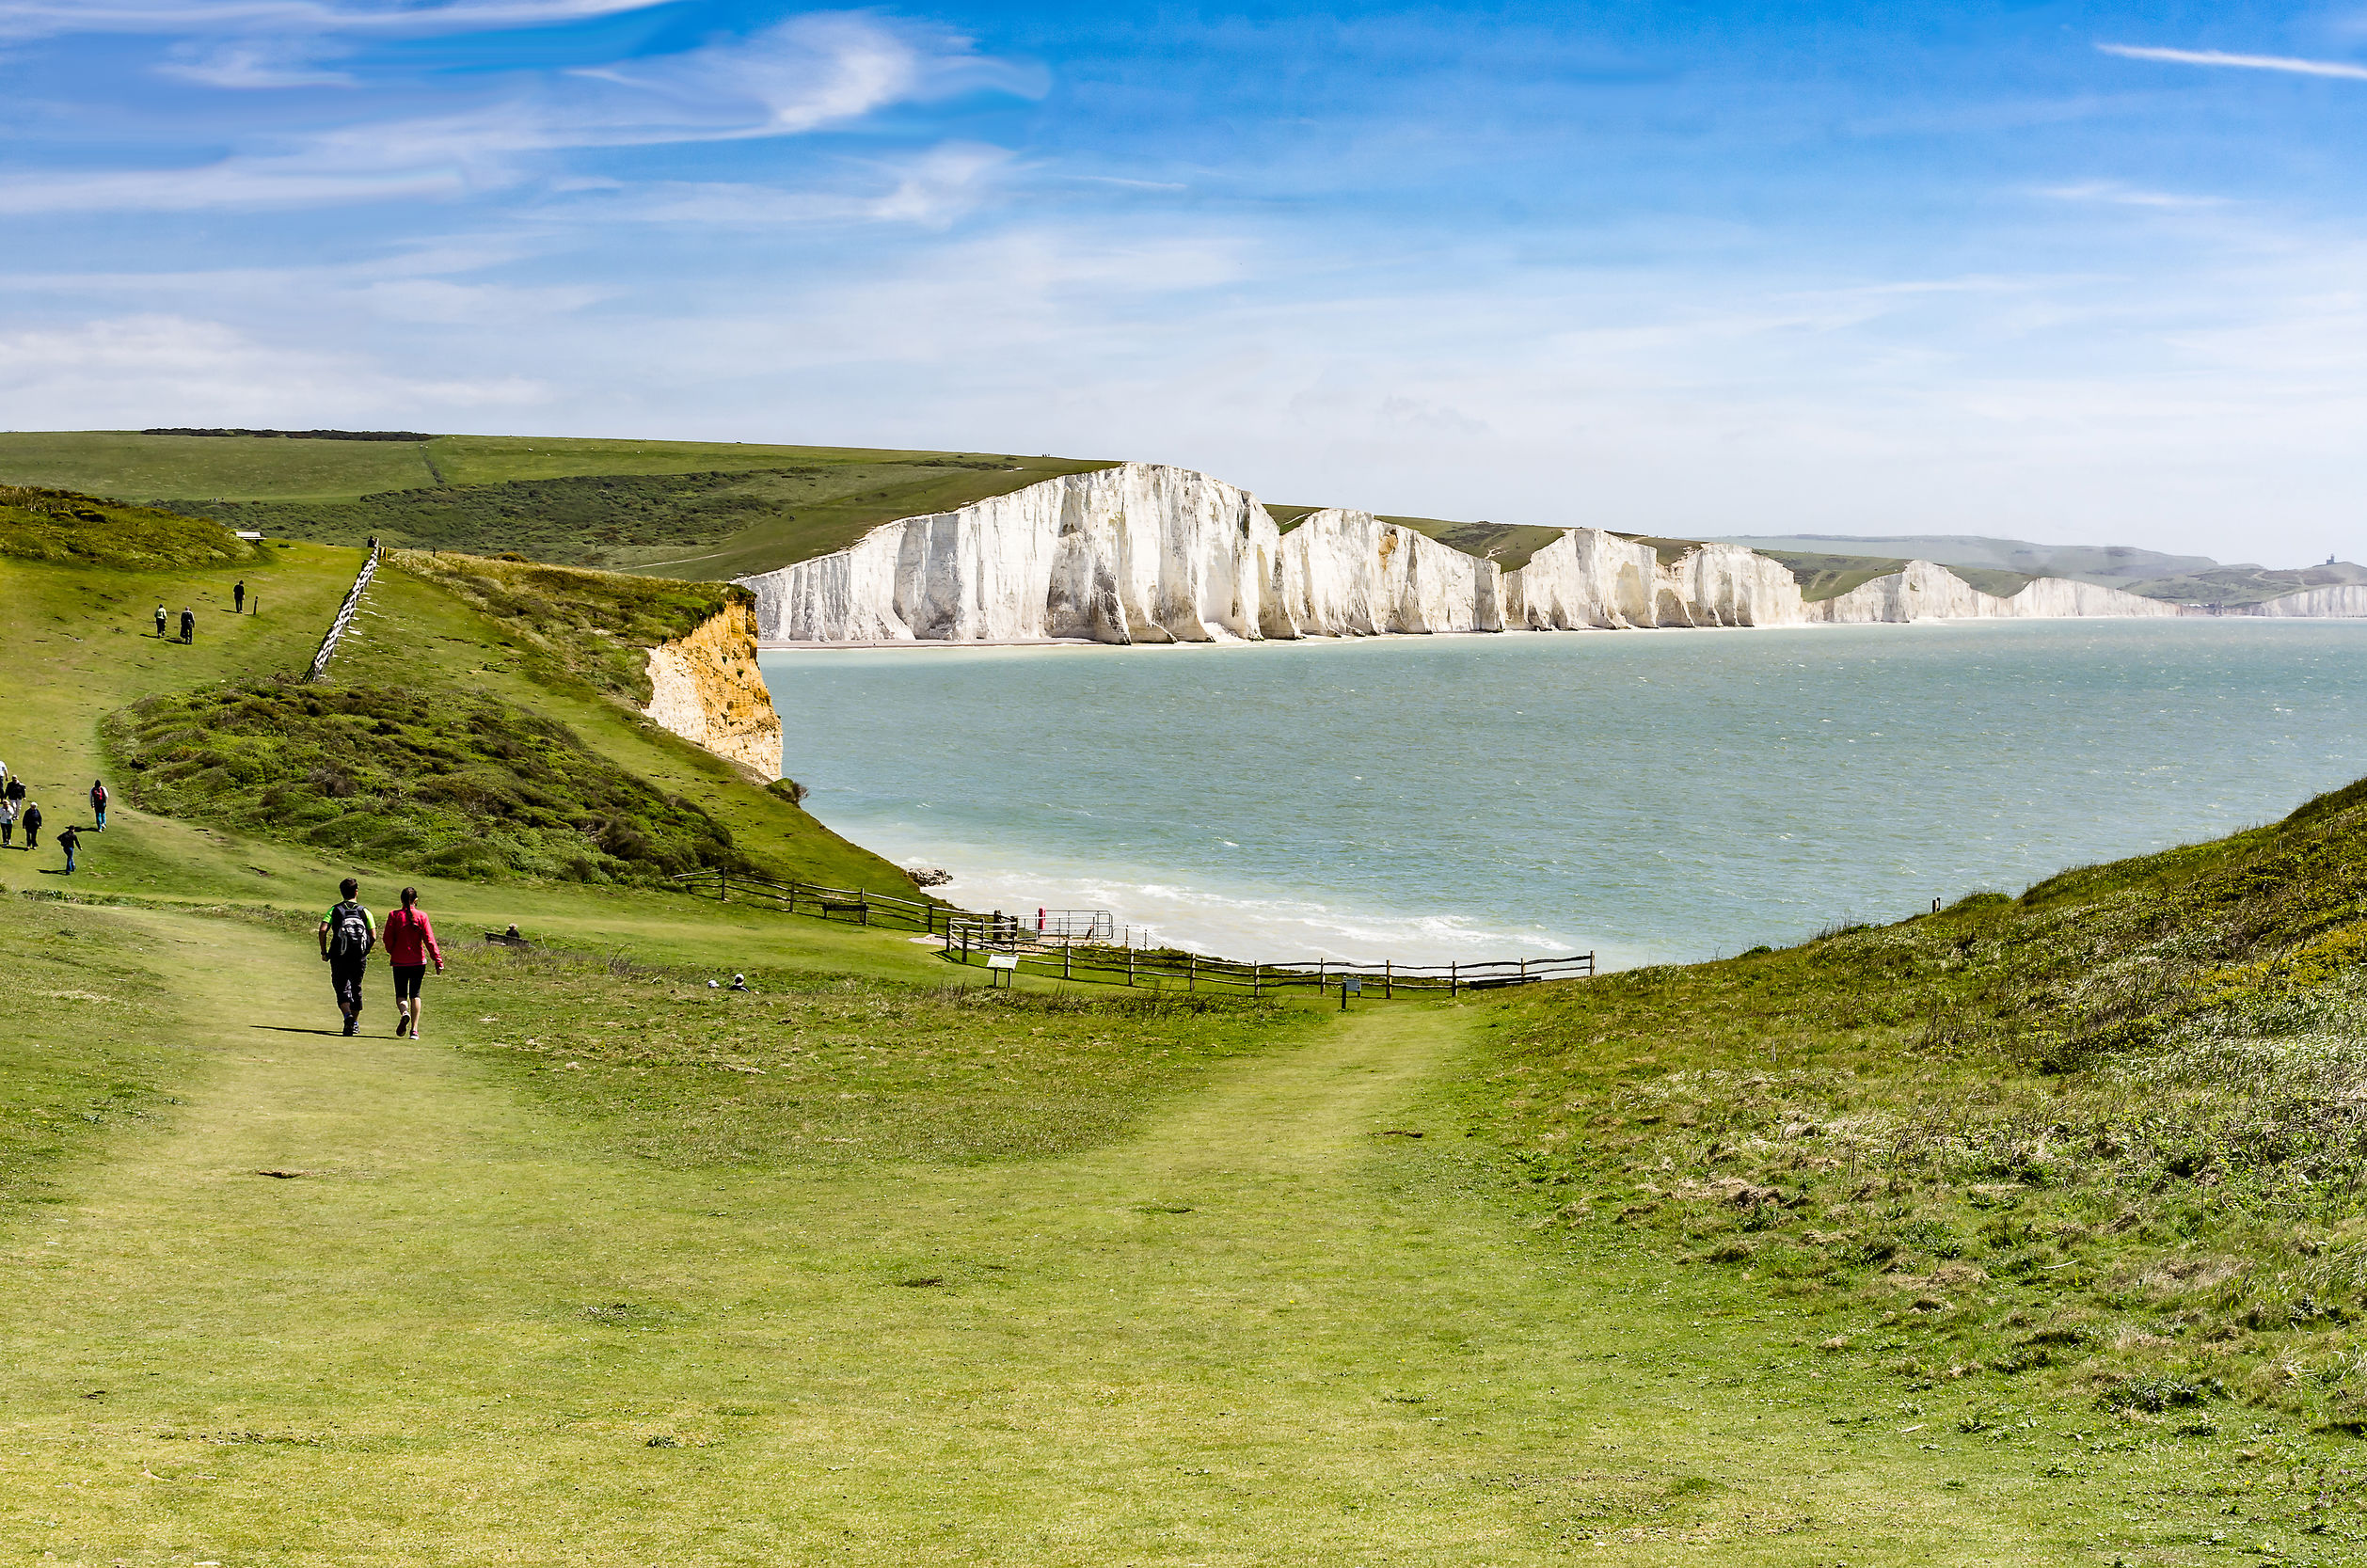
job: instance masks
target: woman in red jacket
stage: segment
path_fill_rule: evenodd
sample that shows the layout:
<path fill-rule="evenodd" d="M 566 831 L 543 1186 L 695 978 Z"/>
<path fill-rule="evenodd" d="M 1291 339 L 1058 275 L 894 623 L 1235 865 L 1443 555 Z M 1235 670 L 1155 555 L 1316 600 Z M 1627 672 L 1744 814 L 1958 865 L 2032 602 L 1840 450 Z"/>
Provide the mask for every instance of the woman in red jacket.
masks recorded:
<path fill-rule="evenodd" d="M 398 1012 L 397 1037 L 420 1037 L 420 992 L 427 962 L 431 958 L 439 975 L 445 966 L 428 917 L 417 908 L 418 891 L 407 886 L 401 892 L 401 908 L 387 915 L 380 938 L 393 974 Z"/>

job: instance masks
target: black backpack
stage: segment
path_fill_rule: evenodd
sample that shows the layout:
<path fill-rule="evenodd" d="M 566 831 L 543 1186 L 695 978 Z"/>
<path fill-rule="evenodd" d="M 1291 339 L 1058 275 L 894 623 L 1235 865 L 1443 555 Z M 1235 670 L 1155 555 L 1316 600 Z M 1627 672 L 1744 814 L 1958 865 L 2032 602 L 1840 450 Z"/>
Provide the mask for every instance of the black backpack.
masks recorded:
<path fill-rule="evenodd" d="M 348 901 L 340 904 L 334 911 L 328 956 L 333 962 L 358 962 L 365 959 L 373 943 L 374 938 L 369 911 L 357 902 Z"/>

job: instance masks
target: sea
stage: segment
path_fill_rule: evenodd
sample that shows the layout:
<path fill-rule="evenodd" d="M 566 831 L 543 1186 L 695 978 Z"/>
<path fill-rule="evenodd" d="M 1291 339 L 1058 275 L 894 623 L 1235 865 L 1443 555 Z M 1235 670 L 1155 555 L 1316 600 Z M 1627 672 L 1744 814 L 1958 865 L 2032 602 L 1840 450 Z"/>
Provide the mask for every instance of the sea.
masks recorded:
<path fill-rule="evenodd" d="M 1895 920 L 1981 889 L 2014 893 L 2059 870 L 2203 839 L 2275 819 L 2311 796 L 2367 773 L 2367 623 L 2199 618 L 1445 636 L 1179 646 L 913 647 L 766 653 L 761 662 L 784 723 L 785 771 L 809 787 L 808 808 L 846 837 L 898 861 L 950 870 L 943 895 L 974 911 L 1107 910 L 1121 938 L 1244 959 L 1462 961 L 1595 953 L 1604 968 L 1692 960 L 1798 941 L 1837 923 Z"/>

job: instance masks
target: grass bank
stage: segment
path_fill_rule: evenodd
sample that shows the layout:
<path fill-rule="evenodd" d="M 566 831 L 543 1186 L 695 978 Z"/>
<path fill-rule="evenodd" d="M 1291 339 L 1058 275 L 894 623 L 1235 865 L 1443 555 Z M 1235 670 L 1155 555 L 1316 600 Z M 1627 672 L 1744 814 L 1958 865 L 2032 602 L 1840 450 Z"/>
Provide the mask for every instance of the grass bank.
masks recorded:
<path fill-rule="evenodd" d="M 2017 898 L 1987 894 L 1899 926 L 1839 930 L 1801 947 L 1699 966 L 1644 970 L 1506 1004 L 1498 1063 L 1467 1100 L 1549 1223 L 1746 1282 L 1814 1318 L 1828 1359 L 1882 1370 L 1904 1399 L 1937 1400 L 1976 1431 L 2005 1404 L 2086 1411 L 2111 1440 L 2216 1441 L 2260 1463 L 2309 1436 L 2367 1433 L 2359 1301 L 2367 1282 L 2367 975 L 2366 972 L 2367 787 L 2353 786 L 2234 838 L 2052 878 Z"/>

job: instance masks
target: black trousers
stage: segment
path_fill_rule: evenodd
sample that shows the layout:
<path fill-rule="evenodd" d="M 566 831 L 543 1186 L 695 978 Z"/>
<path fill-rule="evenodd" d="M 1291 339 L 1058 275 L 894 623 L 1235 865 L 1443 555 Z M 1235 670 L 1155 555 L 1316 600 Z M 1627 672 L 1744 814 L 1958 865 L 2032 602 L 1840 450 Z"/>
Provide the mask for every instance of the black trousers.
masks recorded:
<path fill-rule="evenodd" d="M 331 979 L 341 1010 L 349 1014 L 358 1014 L 363 1008 L 363 982 L 366 972 L 364 963 L 331 963 Z"/>

